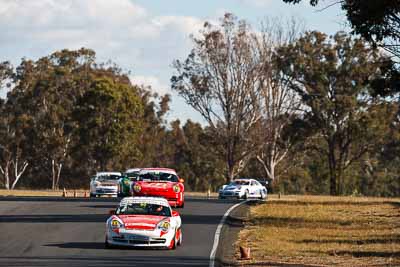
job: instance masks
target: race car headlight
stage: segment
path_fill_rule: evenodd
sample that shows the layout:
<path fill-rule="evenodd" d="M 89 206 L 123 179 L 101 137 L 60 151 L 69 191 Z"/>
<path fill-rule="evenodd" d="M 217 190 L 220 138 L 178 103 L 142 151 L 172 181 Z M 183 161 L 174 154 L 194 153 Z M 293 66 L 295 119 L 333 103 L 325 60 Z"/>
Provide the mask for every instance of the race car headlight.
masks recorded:
<path fill-rule="evenodd" d="M 175 193 L 179 193 L 180 192 L 180 188 L 179 185 L 175 185 L 173 186 L 173 190 Z"/>
<path fill-rule="evenodd" d="M 114 219 L 114 220 L 111 221 L 111 227 L 114 228 L 119 228 L 123 227 L 123 224 L 120 223 L 120 221 Z"/>
<path fill-rule="evenodd" d="M 157 228 L 163 231 L 163 232 L 167 232 L 169 230 L 170 226 L 170 225 L 169 221 L 165 220 L 163 221 L 162 221 L 158 224 Z"/>
<path fill-rule="evenodd" d="M 137 184 L 135 184 L 133 188 L 134 191 L 136 192 L 140 192 L 141 190 L 141 186 Z"/>

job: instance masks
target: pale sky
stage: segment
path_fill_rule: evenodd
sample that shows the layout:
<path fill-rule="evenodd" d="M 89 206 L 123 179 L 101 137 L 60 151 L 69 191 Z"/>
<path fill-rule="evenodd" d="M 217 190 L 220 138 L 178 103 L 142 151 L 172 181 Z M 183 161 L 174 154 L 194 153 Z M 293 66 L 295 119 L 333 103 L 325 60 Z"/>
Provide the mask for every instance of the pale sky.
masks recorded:
<path fill-rule="evenodd" d="M 170 89 L 170 78 L 174 71 L 171 66 L 173 60 L 186 58 L 192 46 L 189 35 L 197 33 L 205 21 L 216 21 L 226 12 L 234 13 L 238 17 L 251 23 L 254 28 L 266 17 L 272 18 L 277 17 L 284 18 L 294 16 L 304 21 L 306 30 L 319 30 L 331 35 L 340 30 L 349 30 L 345 24 L 346 20 L 338 5 L 323 11 L 319 11 L 308 4 L 309 0 L 297 5 L 284 4 L 282 0 L 204 0 L 200 1 L 188 0 L 0 0 L 0 61 L 10 60 L 16 67 L 22 58 L 36 59 L 62 49 L 77 49 L 84 47 L 96 50 L 98 61 L 111 60 L 127 71 L 131 71 L 133 82 L 152 86 L 154 91 L 161 93 L 168 93 L 172 95 L 171 111 L 168 115 L 169 121 L 178 118 L 183 122 L 190 118 L 195 121 L 201 121 L 201 117 Z M 321 2 L 327 5 L 332 1 L 328 0 Z M 5 92 L 1 91 L 0 96 L 5 96 Z"/>

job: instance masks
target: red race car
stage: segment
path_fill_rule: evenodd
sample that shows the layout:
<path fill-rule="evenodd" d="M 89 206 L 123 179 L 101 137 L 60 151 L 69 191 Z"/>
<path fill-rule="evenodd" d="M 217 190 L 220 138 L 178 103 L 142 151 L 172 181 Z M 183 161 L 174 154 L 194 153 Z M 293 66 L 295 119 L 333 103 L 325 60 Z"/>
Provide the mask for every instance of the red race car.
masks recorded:
<path fill-rule="evenodd" d="M 145 168 L 140 170 L 138 180 L 132 183 L 132 187 L 131 191 L 134 196 L 144 196 L 163 197 L 168 200 L 168 202 L 171 206 L 183 208 L 184 206 L 184 180 L 178 176 L 175 170 L 167 168 Z"/>

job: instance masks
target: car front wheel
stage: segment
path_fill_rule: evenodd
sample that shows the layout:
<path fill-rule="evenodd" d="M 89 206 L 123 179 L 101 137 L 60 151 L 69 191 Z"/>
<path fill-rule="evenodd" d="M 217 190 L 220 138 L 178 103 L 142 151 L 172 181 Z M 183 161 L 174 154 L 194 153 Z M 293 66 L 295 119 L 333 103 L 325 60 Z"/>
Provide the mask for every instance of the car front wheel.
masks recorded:
<path fill-rule="evenodd" d="M 108 242 L 107 238 L 106 236 L 104 245 L 106 249 L 110 249 L 114 247 Z"/>
<path fill-rule="evenodd" d="M 176 242 L 177 244 L 176 239 L 176 232 L 175 234 L 171 241 L 169 246 L 167 247 L 169 250 L 173 250 L 176 249 Z"/>
<path fill-rule="evenodd" d="M 182 236 L 182 230 L 180 229 L 177 231 L 179 232 L 179 236 L 177 244 L 177 246 L 181 246 L 182 244 L 183 237 Z"/>

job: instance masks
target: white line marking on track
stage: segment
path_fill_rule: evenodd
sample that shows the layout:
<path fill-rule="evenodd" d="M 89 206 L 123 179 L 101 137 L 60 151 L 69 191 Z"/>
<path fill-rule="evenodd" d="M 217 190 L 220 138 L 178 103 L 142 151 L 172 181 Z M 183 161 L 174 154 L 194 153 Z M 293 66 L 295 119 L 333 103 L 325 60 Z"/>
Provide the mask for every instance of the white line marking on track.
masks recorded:
<path fill-rule="evenodd" d="M 227 210 L 221 220 L 219 224 L 215 233 L 213 247 L 211 251 L 210 258 L 209 267 L 214 267 L 215 265 L 215 257 L 219 243 L 219 240 L 222 228 L 230 212 L 237 207 L 247 202 L 249 200 L 244 200 L 246 201 L 243 201 L 234 205 Z"/>

